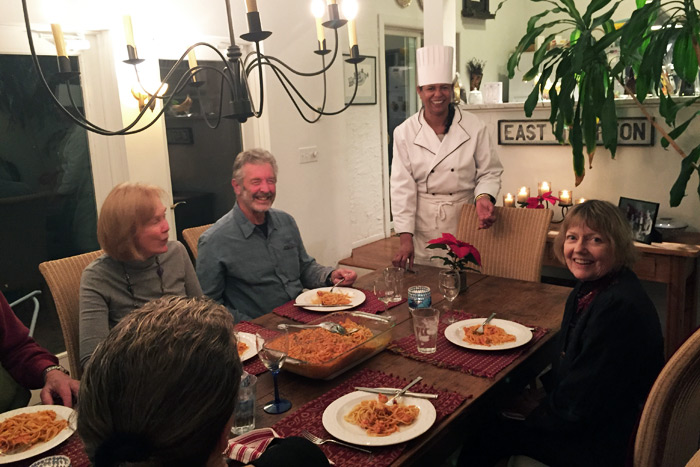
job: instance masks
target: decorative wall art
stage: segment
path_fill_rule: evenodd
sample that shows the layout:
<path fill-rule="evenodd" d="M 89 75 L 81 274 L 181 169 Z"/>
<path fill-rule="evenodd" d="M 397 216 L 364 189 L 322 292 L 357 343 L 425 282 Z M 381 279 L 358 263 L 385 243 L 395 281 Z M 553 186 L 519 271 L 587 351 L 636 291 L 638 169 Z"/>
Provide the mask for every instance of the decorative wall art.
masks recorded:
<path fill-rule="evenodd" d="M 344 62 L 344 88 L 345 104 L 351 101 L 355 88 L 356 80 L 358 84 L 357 93 L 355 99 L 351 105 L 369 105 L 376 104 L 377 100 L 376 83 L 376 57 L 370 56 L 365 56 L 365 60 L 357 65 L 357 74 L 355 74 L 355 66 L 350 63 Z M 349 56 L 344 53 L 344 58 Z"/>

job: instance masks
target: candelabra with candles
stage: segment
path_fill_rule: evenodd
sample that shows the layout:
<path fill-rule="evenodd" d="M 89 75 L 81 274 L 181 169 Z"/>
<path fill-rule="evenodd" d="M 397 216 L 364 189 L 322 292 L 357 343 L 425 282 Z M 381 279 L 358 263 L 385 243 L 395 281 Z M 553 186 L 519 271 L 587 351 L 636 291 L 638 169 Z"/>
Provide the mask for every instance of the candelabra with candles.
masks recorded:
<path fill-rule="evenodd" d="M 123 128 L 113 131 L 102 128 L 88 120 L 78 108 L 68 86 L 68 95 L 74 111 L 69 110 L 61 104 L 49 86 L 40 66 L 34 45 L 26 0 L 22 0 L 25 24 L 32 60 L 44 87 L 60 110 L 76 124 L 91 132 L 107 136 L 135 134 L 149 128 L 162 116 L 176 94 L 187 86 L 197 89 L 203 85 L 203 80 L 196 76 L 206 70 L 213 71 L 221 77 L 221 89 L 226 85 L 231 95 L 231 113 L 222 117 L 237 120 L 242 123 L 251 117 L 260 118 L 264 107 L 264 94 L 262 66 L 268 67 L 280 83 L 301 117 L 309 123 L 314 123 L 324 116 L 336 115 L 346 110 L 354 101 L 358 87 L 357 79 L 352 97 L 343 107 L 334 111 L 326 111 L 326 73 L 335 63 L 338 53 L 338 29 L 347 24 L 351 56 L 345 61 L 354 65 L 357 76 L 357 64 L 363 61 L 364 57 L 360 55 L 354 18 L 357 13 L 357 0 L 342 0 L 343 14 L 348 19 L 341 19 L 337 0 L 328 0 L 327 9 L 324 0 L 313 0 L 312 12 L 316 18 L 318 49 L 314 51 L 321 59 L 321 69 L 310 72 L 297 71 L 278 58 L 261 53 L 259 44 L 273 33 L 262 29 L 256 0 L 246 0 L 248 32 L 239 37 L 244 40 L 255 44 L 255 51 L 250 53 L 244 59 L 241 49 L 235 42 L 230 0 L 224 0 L 226 6 L 230 44 L 226 57 L 213 45 L 203 42 L 196 43 L 187 48 L 156 89 L 147 90 L 140 81 L 137 65 L 144 61 L 138 57 L 130 16 L 124 18 L 128 58 L 124 62 L 134 66 L 137 79 L 143 92 L 131 91 L 139 101 L 140 112 L 133 121 Z M 301 78 L 323 76 L 323 100 L 320 108 L 313 107 L 293 84 L 283 69 Z M 57 51 L 59 71 L 56 78 L 66 84 L 79 76 L 79 72 L 72 71 L 60 25 L 51 24 Z M 201 47 L 213 50 L 223 64 L 223 69 L 197 64 L 194 50 Z M 248 77 L 256 68 L 258 75 L 258 105 L 252 106 Z M 166 94 L 169 80 L 187 56 L 189 68 L 178 78 L 171 94 Z M 149 108 L 153 109 L 157 99 L 163 100 L 163 106 L 149 123 L 135 129 Z M 325 56 L 332 52 L 327 47 L 324 28 L 332 29 L 335 37 L 335 44 L 330 61 L 327 65 Z M 223 91 L 220 97 L 218 113 L 215 122 L 210 122 L 205 115 L 206 122 L 212 128 L 217 128 L 221 121 L 224 95 Z M 309 110 L 314 116 L 310 118 L 306 116 L 301 106 Z M 325 9 L 328 13 L 328 21 L 322 22 Z"/>
<path fill-rule="evenodd" d="M 552 195 L 551 186 L 549 182 L 544 181 L 538 184 L 538 193 L 537 197 L 531 197 L 529 187 L 524 186 L 520 188 L 515 198 L 511 192 L 503 196 L 503 207 L 516 207 L 516 203 L 520 208 L 542 209 L 550 207 L 550 203 L 553 208 L 557 203 L 561 209 L 561 220 L 551 221 L 554 223 L 558 223 L 562 222 L 573 203 L 573 195 L 571 190 L 560 190 L 558 199 Z M 585 201 L 582 197 L 579 203 Z"/>

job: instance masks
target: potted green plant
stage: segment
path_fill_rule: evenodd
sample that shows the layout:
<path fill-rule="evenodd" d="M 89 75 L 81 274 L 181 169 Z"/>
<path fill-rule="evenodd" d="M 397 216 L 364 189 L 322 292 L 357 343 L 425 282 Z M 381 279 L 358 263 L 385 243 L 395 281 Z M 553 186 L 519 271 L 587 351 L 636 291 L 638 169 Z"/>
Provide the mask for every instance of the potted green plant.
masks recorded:
<path fill-rule="evenodd" d="M 617 145 L 617 112 L 614 100 L 614 81 L 625 85 L 625 68 L 632 67 L 636 77 L 636 90 L 627 90 L 643 113 L 661 134 L 663 147 L 672 146 L 682 158 L 679 176 L 670 191 L 670 206 L 678 206 L 684 197 L 688 181 L 693 171 L 699 171 L 700 143 L 686 153 L 675 141 L 688 127 L 697 114 L 677 125 L 676 118 L 678 111 L 696 102 L 699 97 L 678 101 L 663 92 L 661 81 L 663 61 L 669 47 L 673 47 L 671 62 L 677 74 L 686 82 L 693 82 L 697 76 L 700 59 L 700 15 L 693 0 L 636 0 L 636 8 L 629 21 L 617 29 L 612 18 L 622 0 L 591 0 L 584 11 L 578 11 L 573 0 L 546 0 L 550 8 L 529 19 L 526 32 L 507 62 L 511 79 L 524 53 L 534 44 L 538 36 L 545 36 L 544 43 L 534 51 L 531 67 L 522 79 L 529 80 L 537 78 L 535 87 L 524 104 L 525 114 L 530 117 L 542 92 L 548 87 L 551 104 L 550 120 L 555 135 L 561 143 L 567 142 L 565 129 L 572 148 L 576 185 L 580 184 L 585 174 L 584 147 L 590 165 L 596 150 L 597 131 L 600 124 L 604 146 L 614 158 Z M 648 92 L 654 90 L 659 97 L 659 111 L 671 131 L 652 118 L 643 104 Z M 609 61 L 605 49 L 620 41 L 620 59 L 615 64 Z M 566 31 L 569 35 L 569 47 L 550 47 L 549 42 Z M 508 1 L 504 0 L 499 5 L 497 11 Z M 545 0 L 530 0 L 542 4 Z"/>
<path fill-rule="evenodd" d="M 468 61 L 466 66 L 467 70 L 470 80 L 470 91 L 476 90 L 480 90 L 480 86 L 483 76 L 483 71 L 486 61 L 473 58 Z"/>

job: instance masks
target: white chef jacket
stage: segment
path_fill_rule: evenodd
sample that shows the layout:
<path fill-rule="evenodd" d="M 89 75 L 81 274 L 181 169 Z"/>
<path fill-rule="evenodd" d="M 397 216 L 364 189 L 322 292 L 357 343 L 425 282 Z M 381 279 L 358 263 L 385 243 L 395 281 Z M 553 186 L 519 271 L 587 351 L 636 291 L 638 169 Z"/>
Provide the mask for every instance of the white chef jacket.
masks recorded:
<path fill-rule="evenodd" d="M 486 126 L 474 115 L 456 108 L 452 123 L 442 142 L 424 119 L 423 108 L 395 129 L 391 181 L 391 203 L 395 232 L 400 233 L 410 233 L 414 235 L 415 262 L 429 264 L 429 258 L 439 253 L 425 249 L 428 240 L 439 237 L 445 232 L 456 234 L 462 204 L 474 202 L 475 196 L 485 193 L 497 198 L 501 185 L 502 164 L 495 152 Z"/>

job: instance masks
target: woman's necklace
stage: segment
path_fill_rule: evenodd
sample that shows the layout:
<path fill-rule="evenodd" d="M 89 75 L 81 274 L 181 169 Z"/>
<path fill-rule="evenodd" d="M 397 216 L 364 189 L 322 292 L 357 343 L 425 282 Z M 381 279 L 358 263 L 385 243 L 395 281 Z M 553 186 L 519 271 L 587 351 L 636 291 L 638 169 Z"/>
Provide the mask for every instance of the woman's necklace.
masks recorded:
<path fill-rule="evenodd" d="M 125 264 L 122 262 L 121 264 L 123 269 L 124 275 L 126 282 L 128 291 L 132 297 L 133 305 L 135 309 L 139 307 L 136 301 L 133 285 L 132 283 Z M 164 289 L 163 278 L 163 270 L 161 265 L 159 261 L 159 257 L 155 255 L 155 261 L 157 265 L 156 271 L 159 278 L 161 295 L 165 295 Z"/>

